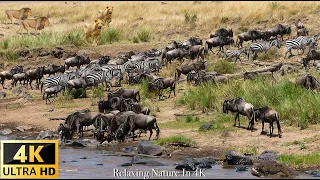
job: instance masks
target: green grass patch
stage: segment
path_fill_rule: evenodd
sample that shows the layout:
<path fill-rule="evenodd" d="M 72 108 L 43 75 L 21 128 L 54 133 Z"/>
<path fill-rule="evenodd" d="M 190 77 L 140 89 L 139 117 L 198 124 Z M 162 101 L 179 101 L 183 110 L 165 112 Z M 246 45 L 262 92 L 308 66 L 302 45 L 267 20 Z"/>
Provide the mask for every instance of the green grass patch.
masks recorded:
<path fill-rule="evenodd" d="M 273 59 L 277 58 L 281 56 L 279 49 L 275 47 L 273 47 L 266 53 L 260 53 L 258 54 L 258 58 L 255 59 L 259 59 L 260 61 L 264 61 L 275 60 Z"/>
<path fill-rule="evenodd" d="M 137 36 L 141 42 L 150 42 L 151 38 L 152 38 L 152 34 L 150 30 L 146 29 L 144 29 L 140 30 L 137 34 Z"/>
<path fill-rule="evenodd" d="M 212 69 L 217 72 L 223 74 L 232 74 L 236 72 L 237 68 L 236 69 L 236 64 L 232 62 L 230 62 L 226 59 L 221 59 L 223 60 L 220 60 L 213 64 L 213 65 Z"/>
<path fill-rule="evenodd" d="M 15 103 L 13 104 L 8 104 L 4 107 L 7 109 L 13 110 L 20 109 L 24 107 L 24 105 L 19 103 Z"/>
<path fill-rule="evenodd" d="M 112 27 L 108 28 L 106 29 L 108 30 L 103 31 L 101 37 L 101 44 L 107 44 L 107 43 L 111 44 L 115 42 L 119 42 L 122 38 L 123 37 L 122 35 L 122 31 L 116 28 Z"/>
<path fill-rule="evenodd" d="M 315 152 L 313 153 L 302 155 L 279 155 L 278 159 L 277 160 L 286 164 L 294 167 L 299 169 L 308 166 L 319 165 L 320 159 L 320 154 L 319 152 Z"/>
<path fill-rule="evenodd" d="M 240 152 L 244 154 L 246 153 L 249 154 L 258 155 L 258 148 L 254 146 L 246 146 L 248 147 L 244 147 L 236 149 L 236 151 Z"/>
<path fill-rule="evenodd" d="M 192 110 L 201 109 L 205 108 L 209 110 L 215 110 L 222 113 L 222 106 L 225 99 L 233 99 L 237 97 L 242 97 L 245 101 L 254 105 L 255 107 L 268 106 L 278 112 L 280 116 L 280 123 L 285 122 L 291 125 L 299 126 L 302 129 L 306 128 L 309 124 L 316 124 L 320 122 L 320 96 L 316 94 L 306 92 L 305 88 L 293 84 L 286 78 L 274 83 L 269 79 L 259 79 L 251 81 L 241 81 L 233 80 L 232 82 L 222 83 L 217 86 L 212 84 L 203 84 L 198 87 L 188 87 L 180 98 L 176 101 L 178 105 L 186 105 Z M 231 117 L 230 112 L 227 116 Z"/>
<path fill-rule="evenodd" d="M 181 144 L 186 147 L 194 147 L 198 144 L 195 141 L 190 138 L 182 136 L 171 136 L 173 137 L 162 138 L 155 141 L 152 143 L 159 145 L 166 145 L 177 144 Z"/>

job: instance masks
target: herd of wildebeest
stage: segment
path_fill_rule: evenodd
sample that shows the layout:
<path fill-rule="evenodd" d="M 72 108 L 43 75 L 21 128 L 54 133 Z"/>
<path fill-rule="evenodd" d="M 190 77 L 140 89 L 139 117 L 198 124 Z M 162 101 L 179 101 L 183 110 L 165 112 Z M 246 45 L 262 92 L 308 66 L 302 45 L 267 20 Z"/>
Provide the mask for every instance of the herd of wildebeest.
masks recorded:
<path fill-rule="evenodd" d="M 135 131 L 140 130 L 139 136 L 148 129 L 150 133 L 149 141 L 155 128 L 158 139 L 160 130 L 157 124 L 156 117 L 150 115 L 151 109 L 140 104 L 140 97 L 139 90 L 120 87 L 122 81 L 126 79 L 125 83 L 132 84 L 139 84 L 144 80 L 148 82 L 148 92 L 157 91 L 159 99 L 164 97 L 162 91 L 170 87 L 169 99 L 172 92 L 176 97 L 176 85 L 182 74 L 187 75 L 187 82 L 196 86 L 203 82 L 216 84 L 228 80 L 232 76 L 215 72 L 206 72 L 206 63 L 205 59 L 213 47 L 219 47 L 219 53 L 224 51 L 223 46 L 229 46 L 229 49 L 224 52 L 227 59 L 233 58 L 237 61 L 242 53 L 248 55 L 248 62 L 250 52 L 255 59 L 259 52 L 266 52 L 273 46 L 280 48 L 283 43 L 283 36 L 291 33 L 291 28 L 278 23 L 275 27 L 264 31 L 252 30 L 239 34 L 234 44 L 232 29 L 220 28 L 207 39 L 204 44 L 200 38 L 192 37 L 184 42 L 173 41 L 165 47 L 158 50 L 154 49 L 143 52 L 135 53 L 131 51 L 112 59 L 108 56 L 104 56 L 92 61 L 88 56 L 80 55 L 66 59 L 63 65 L 51 64 L 24 71 L 23 66 L 16 66 L 9 70 L 0 72 L 1 82 L 3 88 L 6 79 L 12 80 L 12 86 L 16 86 L 18 81 L 28 88 L 28 83 L 33 90 L 32 81 L 36 81 L 37 88 L 41 90 L 43 99 L 51 103 L 50 98 L 56 97 L 59 92 L 70 91 L 74 88 L 83 90 L 83 97 L 86 97 L 86 87 L 97 87 L 100 83 L 106 88 L 107 98 L 98 102 L 98 112 L 92 112 L 86 109 L 69 114 L 63 123 L 59 125 L 58 129 L 61 139 L 65 141 L 72 138 L 75 133 L 79 136 L 83 136 L 83 127 L 94 125 L 93 136 L 100 142 L 116 140 L 122 142 L 128 137 L 136 138 Z M 273 132 L 273 122 L 276 122 L 278 129 L 278 136 L 281 137 L 281 131 L 278 113 L 267 106 L 261 107 L 255 107 L 240 97 L 223 101 L 223 113 L 231 112 L 236 114 L 234 125 L 235 127 L 237 118 L 240 127 L 240 115 L 247 116 L 249 120 L 248 130 L 253 130 L 254 124 L 259 118 L 262 122 L 262 132 L 264 132 L 264 122 L 269 123 L 270 139 Z M 295 24 L 297 31 L 297 37 L 286 40 L 285 45 L 287 49 L 285 56 L 293 49 L 303 50 L 309 46 L 309 53 L 301 60 L 299 69 L 307 69 L 310 60 L 320 60 L 320 52 L 316 50 L 318 35 L 308 37 L 308 31 L 300 19 Z M 285 64 L 279 63 L 268 67 L 242 74 L 245 80 L 261 76 L 273 76 L 273 72 L 280 71 L 294 72 L 294 67 L 284 70 Z M 309 74 L 295 78 L 294 82 L 308 89 L 317 89 L 320 85 L 316 78 Z M 174 59 L 182 61 L 189 60 L 176 68 L 174 77 L 159 77 L 159 71 L 165 66 L 170 66 Z M 253 41 L 247 48 L 242 47 L 244 41 Z M 114 92 L 109 89 L 113 86 L 119 86 Z M 238 45 L 238 49 L 231 48 Z M 70 67 L 77 67 L 71 71 Z M 277 39 L 279 34 L 282 40 Z"/>

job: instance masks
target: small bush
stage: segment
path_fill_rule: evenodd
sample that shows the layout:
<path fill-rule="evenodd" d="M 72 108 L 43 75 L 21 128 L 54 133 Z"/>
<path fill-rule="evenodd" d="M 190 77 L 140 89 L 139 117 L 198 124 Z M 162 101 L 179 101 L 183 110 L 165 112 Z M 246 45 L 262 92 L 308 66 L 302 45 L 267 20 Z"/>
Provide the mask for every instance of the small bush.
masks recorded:
<path fill-rule="evenodd" d="M 9 40 L 7 39 L 5 40 L 1 43 L 1 48 L 4 49 L 8 49 L 9 47 Z"/>
<path fill-rule="evenodd" d="M 62 38 L 62 44 L 66 45 L 70 45 L 81 46 L 86 44 L 87 43 L 83 33 L 78 30 L 74 31 L 71 31 L 67 33 L 64 34 Z"/>
<path fill-rule="evenodd" d="M 139 43 L 139 38 L 135 36 L 134 36 L 132 41 L 134 42 L 132 43 Z"/>
<path fill-rule="evenodd" d="M 186 12 L 184 13 L 185 19 L 185 23 L 189 23 L 194 24 L 197 20 L 197 14 L 192 14 L 192 15 Z"/>
<path fill-rule="evenodd" d="M 221 60 L 214 64 L 214 69 L 213 67 L 214 71 L 215 71 L 222 74 L 230 74 L 235 73 L 236 69 L 236 64 L 234 63 L 229 62 L 228 60 L 224 59 L 225 60 Z"/>
<path fill-rule="evenodd" d="M 92 97 L 94 98 L 98 98 L 102 99 L 104 96 L 104 86 L 103 85 L 99 85 L 99 86 L 92 89 L 92 95 L 93 93 Z"/>
<path fill-rule="evenodd" d="M 140 41 L 145 42 L 149 42 L 151 39 L 151 32 L 150 31 L 146 29 L 142 29 L 141 31 L 137 33 L 137 37 L 138 37 Z"/>
<path fill-rule="evenodd" d="M 229 18 L 224 16 L 222 17 L 221 18 L 220 22 L 223 23 L 227 23 L 229 20 Z"/>
<path fill-rule="evenodd" d="M 108 28 L 108 29 L 102 32 L 101 39 L 101 44 L 105 44 L 109 43 L 112 44 L 114 42 L 118 42 L 120 41 L 122 37 L 122 33 L 119 29 L 115 28 Z"/>

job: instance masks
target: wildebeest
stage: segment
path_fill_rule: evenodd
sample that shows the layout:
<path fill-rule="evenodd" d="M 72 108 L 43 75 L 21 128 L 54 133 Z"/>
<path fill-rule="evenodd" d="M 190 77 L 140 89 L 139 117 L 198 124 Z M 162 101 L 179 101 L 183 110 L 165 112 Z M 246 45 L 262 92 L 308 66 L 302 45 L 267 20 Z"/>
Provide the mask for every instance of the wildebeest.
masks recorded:
<path fill-rule="evenodd" d="M 289 80 L 291 81 L 289 82 L 295 83 L 293 84 L 299 85 L 305 87 L 308 91 L 311 87 L 312 90 L 318 89 L 320 88 L 320 84 L 318 80 L 313 76 L 309 74 L 305 74 L 307 75 L 297 77 Z"/>
<path fill-rule="evenodd" d="M 193 70 L 195 71 L 204 70 L 206 68 L 205 63 L 205 61 L 201 61 L 203 62 L 194 62 L 190 64 L 186 64 L 181 66 L 181 67 L 176 68 L 175 76 L 175 80 L 178 80 L 180 78 L 181 74 L 187 75 L 187 74 Z"/>
<path fill-rule="evenodd" d="M 0 78 L 3 90 L 4 89 L 7 89 L 4 87 L 4 83 L 6 79 L 11 80 L 14 74 L 21 73 L 23 72 L 23 66 L 16 66 L 14 67 L 10 70 L 8 70 L 0 72 Z"/>
<path fill-rule="evenodd" d="M 305 28 L 303 22 L 302 23 L 301 19 L 299 19 L 295 22 L 294 23 L 297 29 L 301 29 Z"/>
<path fill-rule="evenodd" d="M 64 64 L 65 64 L 67 70 L 70 68 L 68 67 L 72 67 L 77 66 L 78 69 L 80 69 L 80 66 L 85 64 L 89 64 L 91 62 L 89 57 L 88 56 L 78 55 L 77 56 L 66 59 Z"/>
<path fill-rule="evenodd" d="M 151 112 L 150 108 L 149 108 L 145 106 L 143 106 L 137 103 L 133 103 L 131 104 L 130 105 L 130 111 L 132 111 L 138 114 L 141 113 L 146 115 L 150 115 L 150 110 Z"/>
<path fill-rule="evenodd" d="M 223 48 L 225 45 L 229 45 L 234 44 L 234 41 L 232 37 L 227 37 L 217 36 L 219 37 L 214 37 L 206 40 L 204 53 L 207 54 L 209 49 L 212 53 L 212 47 L 218 47 L 219 45 L 219 49 L 218 53 L 222 51 L 223 50 L 225 49 Z"/>
<path fill-rule="evenodd" d="M 138 102 L 140 101 L 140 97 L 139 90 L 134 89 L 120 88 L 110 93 L 111 96 L 114 97 L 118 97 L 127 99 L 128 98 L 134 99 L 137 103 Z M 138 95 L 138 100 L 137 98 Z"/>
<path fill-rule="evenodd" d="M 218 29 L 215 33 L 211 33 L 210 35 L 210 38 L 221 36 L 222 37 L 233 37 L 233 31 L 232 29 L 228 29 L 230 30 L 223 28 Z"/>
<path fill-rule="evenodd" d="M 308 36 L 309 34 L 309 30 L 305 28 L 301 29 L 298 29 L 297 32 L 297 36 L 295 37 L 304 36 Z"/>
<path fill-rule="evenodd" d="M 65 123 L 69 125 L 69 126 L 72 130 L 73 133 L 75 129 L 77 133 L 79 136 L 81 132 L 81 137 L 83 137 L 83 127 L 85 126 L 89 126 L 93 124 L 95 120 L 99 113 L 87 112 L 75 112 L 68 116 Z"/>
<path fill-rule="evenodd" d="M 35 80 L 36 80 L 37 89 L 39 89 L 39 85 L 41 80 L 43 76 L 43 72 L 45 67 L 43 65 L 42 67 L 38 67 L 35 69 L 31 69 L 27 71 L 26 71 L 25 75 L 26 73 L 27 88 L 28 86 L 28 82 L 31 88 L 32 89 L 33 89 L 32 86 L 32 81 Z"/>
<path fill-rule="evenodd" d="M 223 113 L 228 113 L 228 111 L 231 111 L 232 113 L 236 113 L 235 119 L 234 126 L 236 126 L 236 121 L 238 117 L 239 128 L 240 126 L 240 119 L 239 114 L 244 115 L 242 116 L 247 116 L 249 120 L 249 124 L 247 129 L 248 131 L 250 126 L 251 131 L 253 131 L 254 121 L 255 120 L 254 107 L 252 104 L 246 102 L 241 98 L 235 98 L 237 99 L 229 100 L 225 100 L 223 104 Z"/>
<path fill-rule="evenodd" d="M 121 112 L 117 113 L 115 117 L 113 119 L 112 117 L 111 123 L 108 129 L 108 133 L 116 133 L 116 132 L 121 124 L 126 120 L 129 115 L 135 114 L 137 114 L 132 111 L 124 111 L 126 112 Z"/>
<path fill-rule="evenodd" d="M 264 78 L 269 77 L 273 78 L 275 81 L 275 77 L 273 76 L 273 72 L 245 72 L 244 75 L 244 80 L 248 79 L 252 80 L 257 78 L 260 77 Z"/>
<path fill-rule="evenodd" d="M 280 35 L 282 40 L 283 42 L 283 35 L 287 34 L 291 34 L 291 28 L 290 26 L 286 27 L 284 25 L 280 24 L 276 24 L 275 27 L 271 28 L 272 29 L 267 29 L 265 32 L 266 40 L 268 40 L 273 36 L 278 37 L 276 36 Z"/>
<path fill-rule="evenodd" d="M 311 60 L 315 61 L 316 60 L 320 60 L 320 51 L 316 51 L 315 49 L 311 49 L 308 53 L 306 57 L 302 58 L 302 62 L 304 67 L 307 68 L 308 65 L 310 61 Z"/>
<path fill-rule="evenodd" d="M 280 139 L 281 137 L 281 129 L 279 120 L 279 115 L 276 111 L 271 109 L 267 106 L 263 106 L 265 107 L 255 108 L 254 111 L 256 119 L 256 120 L 261 119 L 262 123 L 262 132 L 260 133 L 264 133 L 264 122 L 268 122 L 269 124 L 270 134 L 270 138 L 272 137 L 273 131 L 274 130 L 273 126 L 273 122 L 275 122 L 277 123 L 278 131 L 278 135 Z"/>
<path fill-rule="evenodd" d="M 160 138 L 159 137 L 160 130 L 157 124 L 156 118 L 152 116 L 148 115 L 140 114 L 132 114 L 131 116 L 130 114 L 124 122 L 127 126 L 127 127 L 122 127 L 118 129 L 117 133 L 117 137 L 121 137 L 120 141 L 121 140 L 124 141 L 124 139 L 123 138 L 132 132 L 133 134 L 133 142 L 135 137 L 134 135 L 134 131 L 138 129 L 145 130 L 145 131 L 149 130 L 150 134 L 149 138 L 149 142 L 153 133 L 153 129 L 157 130 L 156 131 L 156 139 Z M 124 131 L 128 128 L 129 125 L 129 131 Z M 120 129 L 123 128 L 122 130 Z"/>
<path fill-rule="evenodd" d="M 43 94 L 43 99 L 44 101 L 44 97 L 46 93 L 46 105 L 47 103 L 48 99 L 50 103 L 54 101 L 50 101 L 49 97 L 50 98 L 53 96 L 51 95 L 55 95 L 56 98 L 57 96 L 57 94 L 64 89 L 64 86 L 59 85 L 57 86 L 52 87 L 45 89 L 45 90 Z"/>
<path fill-rule="evenodd" d="M 249 30 L 251 31 L 241 33 L 239 34 L 236 41 L 236 44 L 239 48 L 241 46 L 242 48 L 243 41 L 248 41 L 252 40 L 252 42 L 253 42 L 260 39 L 266 39 L 265 37 L 265 33 L 257 30 Z"/>
<path fill-rule="evenodd" d="M 181 45 L 185 46 L 189 46 L 202 45 L 202 40 L 200 38 L 194 37 L 192 37 L 187 40 L 188 41 L 183 42 L 183 44 Z"/>
<path fill-rule="evenodd" d="M 70 140 L 72 139 L 71 134 L 72 134 L 71 129 L 67 124 L 60 123 L 59 128 L 58 126 L 58 131 L 61 141 L 63 141 L 65 144 L 66 140 Z"/>
<path fill-rule="evenodd" d="M 97 60 L 93 60 L 89 63 L 94 63 L 100 65 L 100 66 L 108 64 L 108 63 L 110 60 L 110 56 L 101 56 L 103 57 L 99 57 Z"/>
<path fill-rule="evenodd" d="M 83 92 L 82 97 L 86 98 L 86 93 L 87 83 L 84 78 L 75 78 L 77 79 L 72 79 L 67 82 L 67 87 L 69 94 L 72 89 L 73 88 L 78 89 L 82 88 L 83 90 Z"/>
<path fill-rule="evenodd" d="M 168 78 L 159 78 L 152 82 L 149 82 L 148 87 L 148 92 L 150 92 L 155 89 L 159 90 L 158 91 L 158 94 L 159 98 L 159 100 L 162 95 L 163 89 L 165 89 L 170 88 L 170 92 L 169 97 L 170 98 L 172 90 L 174 92 L 174 96 L 176 96 L 175 90 L 176 88 L 176 83 L 174 79 Z"/>
<path fill-rule="evenodd" d="M 199 58 L 199 55 L 202 59 L 203 61 L 204 59 L 204 53 L 203 55 L 204 51 L 204 46 L 200 45 L 196 45 L 192 46 L 189 46 L 189 53 L 191 60 L 195 59 L 196 57 Z"/>
<path fill-rule="evenodd" d="M 172 60 L 177 58 L 181 61 L 183 61 L 183 58 L 187 55 L 189 54 L 187 49 L 185 48 L 176 48 L 178 49 L 168 50 L 165 56 L 166 57 L 166 61 L 167 61 L 166 65 L 167 65 L 169 61 L 170 64 Z"/>
<path fill-rule="evenodd" d="M 20 86 L 21 85 L 21 81 L 23 81 L 23 85 L 25 85 L 26 78 L 26 74 L 24 73 L 16 73 L 18 74 L 14 74 L 12 78 L 12 83 L 11 81 L 12 86 L 16 86 L 18 81 L 20 82 Z"/>
<path fill-rule="evenodd" d="M 104 113 L 110 110 L 112 110 L 111 104 L 109 99 L 105 100 L 104 99 L 98 102 L 98 109 L 100 113 Z"/>

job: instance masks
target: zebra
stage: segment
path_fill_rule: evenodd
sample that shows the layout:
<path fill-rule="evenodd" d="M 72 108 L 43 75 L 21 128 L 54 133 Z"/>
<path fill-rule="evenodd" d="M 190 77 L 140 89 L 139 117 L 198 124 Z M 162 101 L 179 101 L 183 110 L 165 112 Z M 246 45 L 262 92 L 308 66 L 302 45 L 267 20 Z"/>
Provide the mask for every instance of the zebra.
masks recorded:
<path fill-rule="evenodd" d="M 246 55 L 248 55 L 248 50 L 245 48 L 241 48 L 237 50 L 228 50 L 225 52 L 226 58 L 230 59 L 234 57 L 236 57 L 235 63 L 236 61 L 237 63 L 238 58 L 241 63 L 240 55 L 243 53 Z"/>
<path fill-rule="evenodd" d="M 108 83 L 110 83 L 110 80 L 115 77 L 119 77 L 120 73 L 120 70 L 117 71 L 117 69 L 113 69 L 111 70 L 107 70 L 97 71 L 90 73 L 87 75 L 86 75 L 85 79 L 88 85 L 95 86 L 95 87 L 99 84 L 97 83 L 102 83 L 102 85 L 105 81 L 106 89 L 110 88 L 110 85 L 108 88 Z M 118 85 L 120 84 L 120 80 L 119 78 Z"/>
<path fill-rule="evenodd" d="M 317 41 L 319 40 L 317 36 L 310 37 L 300 36 L 294 39 L 287 40 L 285 46 L 286 44 L 287 50 L 285 54 L 285 58 L 286 57 L 288 52 L 291 54 L 289 55 L 293 55 L 291 51 L 293 49 L 298 49 L 302 50 L 302 54 L 303 54 L 306 46 L 317 46 Z"/>
<path fill-rule="evenodd" d="M 263 41 L 252 43 L 249 48 L 248 56 L 248 60 L 249 58 L 250 51 L 252 52 L 253 56 L 253 60 L 254 60 L 258 52 L 263 52 L 267 53 L 268 50 L 273 46 L 275 46 L 279 48 L 279 50 L 281 46 L 281 42 L 277 39 L 275 39 L 271 41 Z"/>
<path fill-rule="evenodd" d="M 67 71 L 63 74 L 61 74 L 57 76 L 50 76 L 44 79 L 41 84 L 41 94 L 43 90 L 43 86 L 45 85 L 45 89 L 47 89 L 56 86 L 61 85 L 65 87 L 68 81 L 77 77 L 77 73 L 72 71 Z"/>

